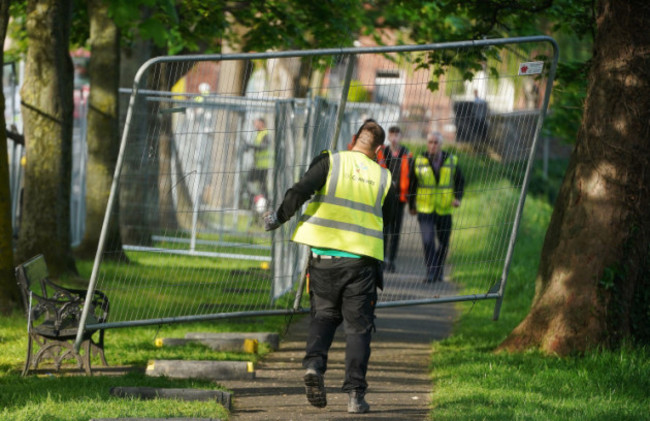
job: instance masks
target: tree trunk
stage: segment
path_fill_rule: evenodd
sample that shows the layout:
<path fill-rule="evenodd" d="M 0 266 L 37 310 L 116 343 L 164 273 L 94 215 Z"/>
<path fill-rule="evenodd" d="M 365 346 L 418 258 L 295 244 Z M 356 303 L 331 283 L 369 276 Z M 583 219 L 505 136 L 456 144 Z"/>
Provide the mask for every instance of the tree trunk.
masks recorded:
<path fill-rule="evenodd" d="M 39 253 L 45 254 L 52 276 L 68 271 L 77 273 L 70 245 L 70 200 L 73 100 L 73 67 L 69 52 L 69 37 L 72 2 L 68 0 L 29 0 L 27 6 L 26 26 L 29 45 L 26 60 L 24 81 L 21 89 L 22 113 L 24 125 L 26 166 L 22 218 L 15 257 L 21 262 Z"/>
<path fill-rule="evenodd" d="M 158 160 L 159 165 L 157 174 L 158 198 L 158 223 L 161 228 L 176 229 L 180 227 L 187 229 L 191 229 L 191 215 L 192 203 L 184 180 L 176 185 L 172 182 L 171 174 L 175 171 L 172 155 L 174 140 L 172 125 L 172 114 L 164 111 L 159 117 L 152 117 L 152 124 L 159 125 L 159 135 L 157 140 Z M 174 73 L 171 64 L 163 63 L 158 65 L 159 71 L 158 85 L 155 89 L 165 92 L 169 92 L 176 81 L 171 79 Z M 161 102 L 160 107 L 161 111 L 172 107 L 171 103 Z M 176 188 L 178 204 L 174 206 L 173 193 Z M 176 213 L 177 208 L 183 212 Z"/>
<path fill-rule="evenodd" d="M 89 66 L 90 84 L 89 107 L 87 121 L 87 141 L 88 153 L 86 191 L 86 228 L 82 242 L 75 252 L 79 257 L 94 258 L 96 253 L 114 173 L 120 142 L 118 118 L 119 58 L 119 33 L 116 25 L 108 16 L 108 4 L 100 0 L 89 0 L 88 5 L 88 12 L 90 23 L 90 34 L 91 56 Z M 106 241 L 107 249 L 118 252 L 106 254 L 117 258 L 122 256 L 117 215 L 118 207 L 116 203 L 112 211 L 113 222 L 109 224 Z"/>
<path fill-rule="evenodd" d="M 650 170 L 650 31 L 650 4 L 645 0 L 601 0 L 598 7 L 597 32 L 584 114 L 577 140 L 546 236 L 536 283 L 536 294 L 529 314 L 501 345 L 499 349 L 518 350 L 535 347 L 549 353 L 565 355 L 601 346 L 616 346 L 622 339 L 631 337 L 644 342 L 650 342 L 649 316 L 650 290 L 650 252 L 648 248 L 650 229 Z"/>
<path fill-rule="evenodd" d="M 11 312 L 19 301 L 19 297 L 13 270 L 14 266 L 13 255 L 11 207 L 11 198 L 9 180 L 6 131 L 2 129 L 0 133 L 0 315 L 5 315 Z M 4 43 L 9 17 L 8 12 L 9 0 L 0 0 L 0 43 Z M 4 94 L 0 91 L 0 128 L 5 128 L 6 124 L 4 116 L 5 102 Z M 4 68 L 3 56 L 0 56 L 0 69 Z"/>
<path fill-rule="evenodd" d="M 204 190 L 206 199 L 212 207 L 222 207 L 229 203 L 234 203 L 234 192 L 226 187 L 234 180 L 226 174 L 235 174 L 238 158 L 237 154 L 241 148 L 237 134 L 241 121 L 241 116 L 231 110 L 219 108 L 210 111 L 212 114 L 211 119 L 213 126 L 212 130 L 216 133 L 224 133 L 223 137 L 219 141 L 219 146 L 210 148 L 212 161 L 222 164 L 222 171 L 207 178 Z M 246 70 L 247 62 L 243 60 L 223 60 L 218 63 L 218 79 L 213 91 L 224 96 L 243 96 L 245 92 L 245 84 L 251 72 Z M 237 40 L 243 40 L 248 29 L 237 23 L 230 11 L 225 14 L 228 25 L 226 33 L 221 42 L 221 54 L 242 53 L 242 45 Z M 243 184 L 247 180 L 244 175 Z"/>
<path fill-rule="evenodd" d="M 126 244 L 141 244 L 142 235 L 136 227 L 143 227 L 147 225 L 147 217 L 143 207 L 134 207 L 132 203 L 138 203 L 146 197 L 144 186 L 137 186 L 132 183 L 126 183 L 119 186 L 119 224 L 122 242 Z M 140 66 L 154 55 L 152 43 L 136 35 L 130 44 L 124 46 L 121 50 L 120 86 L 129 89 L 133 89 L 135 76 Z M 145 101 L 134 104 L 134 112 L 130 129 L 133 138 L 143 141 L 146 136 L 146 111 L 138 115 L 137 110 L 145 110 L 147 105 Z M 120 105 L 121 117 L 124 121 L 131 95 L 120 95 Z M 138 171 L 134 168 L 130 168 L 133 164 L 130 159 L 125 159 L 123 170 Z M 141 12 L 143 19 L 150 13 L 147 8 L 142 8 Z M 151 88 L 140 85 L 140 89 Z"/>

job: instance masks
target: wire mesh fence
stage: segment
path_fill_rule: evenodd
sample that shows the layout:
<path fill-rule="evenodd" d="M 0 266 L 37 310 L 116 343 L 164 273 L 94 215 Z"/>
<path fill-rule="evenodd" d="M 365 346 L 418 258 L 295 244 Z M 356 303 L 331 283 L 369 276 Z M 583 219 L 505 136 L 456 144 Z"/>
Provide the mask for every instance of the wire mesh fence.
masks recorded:
<path fill-rule="evenodd" d="M 111 320 L 103 327 L 117 327 L 303 311 L 308 301 L 303 297 L 307 248 L 289 241 L 299 214 L 272 233 L 263 231 L 262 214 L 278 206 L 287 190 L 305 172 L 314 156 L 324 149 L 345 150 L 357 128 L 370 117 L 386 128 L 400 127 L 401 141 L 415 156 L 408 160 L 411 169 L 427 146 L 427 135 L 438 131 L 445 151 L 454 156 L 464 179 L 462 202 L 454 211 L 442 282 L 425 282 L 428 267 L 423 244 L 422 223 L 405 202 L 401 232 L 385 236 L 399 235 L 398 249 L 384 276 L 385 287 L 379 294 L 378 307 L 488 298 L 501 302 L 534 151 L 548 100 L 557 59 L 556 43 L 548 36 L 426 45 L 203 56 L 163 57 L 148 61 L 137 74 L 130 102 L 114 181 L 89 288 L 103 290 L 111 299 Z M 111 241 L 106 234 L 109 224 L 119 224 L 120 242 Z M 411 191 L 404 200 L 417 199 Z"/>
<path fill-rule="evenodd" d="M 5 119 L 7 126 L 7 150 L 11 199 L 11 214 L 12 230 L 14 238 L 18 238 L 22 208 L 22 192 L 24 181 L 25 152 L 23 135 L 20 90 L 20 81 L 22 77 L 22 63 L 10 62 L 3 65 L 3 91 L 5 99 Z M 72 144 L 72 166 L 70 196 L 70 237 L 71 245 L 76 246 L 80 244 L 84 233 L 86 212 L 85 201 L 87 151 L 86 144 L 86 120 L 88 108 L 87 98 L 89 85 L 80 83 L 75 78 L 74 97 L 73 131 Z"/>

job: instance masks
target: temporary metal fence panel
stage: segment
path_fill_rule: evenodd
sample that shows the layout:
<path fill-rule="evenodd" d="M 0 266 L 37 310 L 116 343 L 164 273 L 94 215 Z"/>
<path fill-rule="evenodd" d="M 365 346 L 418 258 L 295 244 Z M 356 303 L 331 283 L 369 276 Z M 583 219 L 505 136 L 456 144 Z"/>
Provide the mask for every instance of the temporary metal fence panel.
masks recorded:
<path fill-rule="evenodd" d="M 299 214 L 272 233 L 263 231 L 262 213 L 278 207 L 286 191 L 304 174 L 314 156 L 324 149 L 345 150 L 353 135 L 366 118 L 374 118 L 385 128 L 399 126 L 403 142 L 416 156 L 425 150 L 427 134 L 437 130 L 444 138 L 443 149 L 455 155 L 465 180 L 463 200 L 454 212 L 443 282 L 425 283 L 426 267 L 421 227 L 406 205 L 394 271 L 384 273 L 385 288 L 379 294 L 378 307 L 494 298 L 496 318 L 504 291 L 535 149 L 548 101 L 557 60 L 557 46 L 550 37 L 532 37 L 419 45 L 241 54 L 159 57 L 145 63 L 135 78 L 112 188 L 88 291 L 103 290 L 111 299 L 111 318 L 104 328 L 205 320 L 242 316 L 275 315 L 306 311 L 305 274 L 307 247 L 290 242 Z M 121 243 L 108 241 L 108 224 L 119 224 Z M 268 133 L 265 141 L 255 125 L 258 118 L 264 118 Z M 82 323 L 94 327 L 84 311 Z M 271 166 L 263 166 L 264 157 L 271 159 Z M 439 61 L 443 56 L 451 65 Z"/>
<path fill-rule="evenodd" d="M 75 110 L 73 118 L 73 140 L 70 206 L 70 235 L 71 245 L 78 245 L 82 240 L 85 228 L 86 209 L 85 205 L 87 152 L 86 143 L 86 120 L 88 107 L 86 86 L 76 87 L 74 91 L 75 103 Z M 11 195 L 11 218 L 14 237 L 18 237 L 21 212 L 21 199 L 24 180 L 25 152 L 23 142 L 13 140 L 8 138 L 7 145 L 10 189 Z M 5 119 L 7 126 L 12 132 L 19 134 L 23 132 L 21 111 L 20 84 L 22 63 L 5 63 L 3 70 L 3 91 L 5 99 Z"/>
<path fill-rule="evenodd" d="M 13 235 L 16 236 L 18 226 L 17 222 L 20 214 L 20 197 L 23 172 L 21 162 L 24 155 L 24 145 L 9 138 L 7 140 L 7 151 L 9 174 L 9 178 L 11 197 L 11 218 L 13 231 Z M 3 77 L 2 84 L 5 101 L 4 114 L 6 125 L 13 131 L 18 131 L 22 126 L 20 111 L 19 81 L 17 63 L 11 62 L 3 65 Z"/>

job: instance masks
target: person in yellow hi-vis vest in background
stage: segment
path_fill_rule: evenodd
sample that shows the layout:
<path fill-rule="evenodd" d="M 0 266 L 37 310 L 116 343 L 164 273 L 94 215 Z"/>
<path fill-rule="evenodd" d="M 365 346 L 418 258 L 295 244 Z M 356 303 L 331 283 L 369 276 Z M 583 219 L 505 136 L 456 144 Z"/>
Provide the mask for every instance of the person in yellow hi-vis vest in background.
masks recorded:
<path fill-rule="evenodd" d="M 312 161 L 308 170 L 286 193 L 283 201 L 276 211 L 265 214 L 265 227 L 267 231 L 275 229 L 292 217 L 306 201 L 312 198 L 300 220 L 292 238 L 296 242 L 310 246 L 311 252 L 308 269 L 310 284 L 311 319 L 303 364 L 306 371 L 304 378 L 307 398 L 312 405 L 321 408 L 327 405 L 324 377 L 327 367 L 328 353 L 338 326 L 343 323 L 346 335 L 345 365 L 346 369 L 343 391 L 348 393 L 348 413 L 365 413 L 370 409 L 365 397 L 367 387 L 366 376 L 370 354 L 371 333 L 374 328 L 374 311 L 377 298 L 377 288 L 383 288 L 382 267 L 384 248 L 383 224 L 393 219 L 397 205 L 397 199 L 389 171 L 376 163 L 376 153 L 385 141 L 385 131 L 375 120 L 366 120 L 353 139 L 351 150 L 339 152 L 324 151 Z"/>
<path fill-rule="evenodd" d="M 417 215 L 423 242 L 427 274 L 424 282 L 429 283 L 442 281 L 444 273 L 444 263 L 447 255 L 452 226 L 452 210 L 460 206 L 464 190 L 464 179 L 459 166 L 457 156 L 442 150 L 443 136 L 438 132 L 431 132 L 427 139 L 427 150 L 416 157 L 411 170 L 409 193 L 409 210 L 412 215 Z"/>
<path fill-rule="evenodd" d="M 259 185 L 259 192 L 264 198 L 264 200 L 268 200 L 267 180 L 269 176 L 269 172 L 272 167 L 273 161 L 273 156 L 271 148 L 271 143 L 265 119 L 260 117 L 255 119 L 253 123 L 256 130 L 256 135 L 253 144 L 248 145 L 248 148 L 254 150 L 254 168 L 250 171 L 247 183 L 257 182 Z"/>

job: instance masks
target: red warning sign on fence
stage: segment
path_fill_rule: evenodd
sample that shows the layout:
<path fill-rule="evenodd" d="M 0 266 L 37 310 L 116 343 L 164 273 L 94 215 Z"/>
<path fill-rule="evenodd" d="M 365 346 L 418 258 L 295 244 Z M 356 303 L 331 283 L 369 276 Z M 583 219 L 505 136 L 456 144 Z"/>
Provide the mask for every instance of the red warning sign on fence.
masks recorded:
<path fill-rule="evenodd" d="M 541 74 L 542 72 L 544 63 L 540 61 L 536 62 L 529 62 L 521 63 L 519 67 L 519 75 L 526 75 Z"/>

